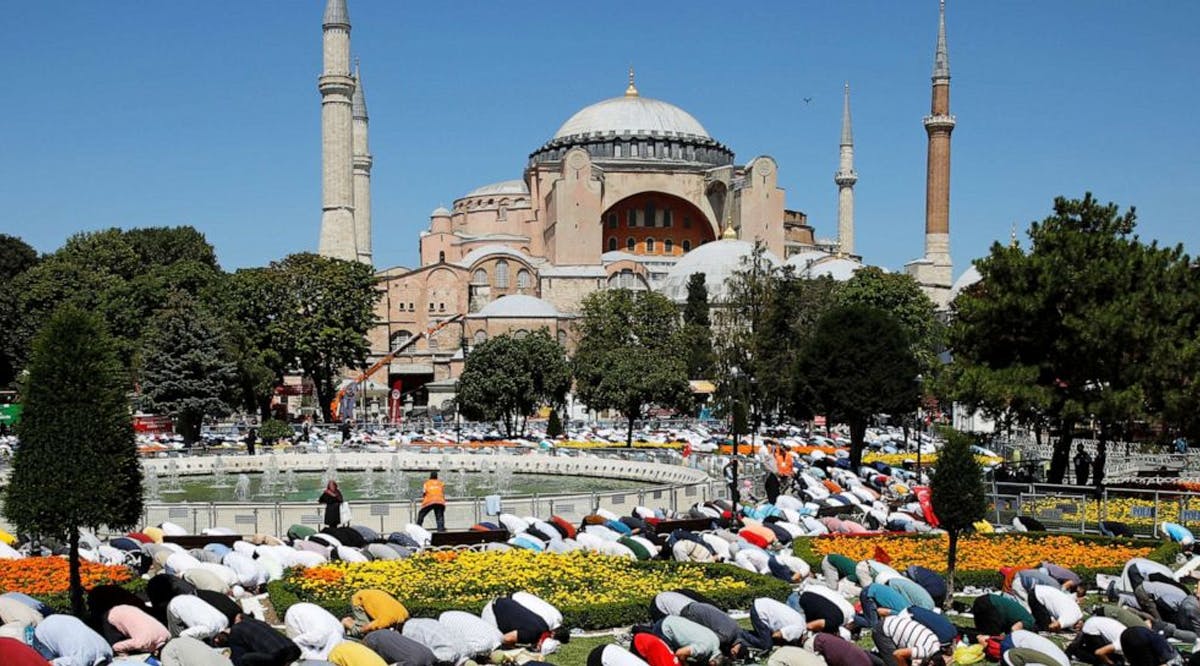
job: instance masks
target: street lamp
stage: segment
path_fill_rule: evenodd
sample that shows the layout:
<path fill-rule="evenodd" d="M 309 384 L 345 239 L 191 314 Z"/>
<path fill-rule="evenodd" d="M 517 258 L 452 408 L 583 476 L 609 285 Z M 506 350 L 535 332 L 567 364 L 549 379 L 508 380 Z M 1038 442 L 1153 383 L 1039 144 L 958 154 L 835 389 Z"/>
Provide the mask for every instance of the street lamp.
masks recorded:
<path fill-rule="evenodd" d="M 923 430 L 923 424 L 921 416 L 921 411 L 923 392 L 923 376 L 919 373 L 916 377 L 916 381 L 918 392 L 918 403 L 916 413 L 916 444 L 917 448 L 916 467 L 916 479 L 918 486 L 922 481 L 921 473 L 922 463 L 922 444 L 921 437 Z"/>
<path fill-rule="evenodd" d="M 460 395 L 461 391 L 457 390 L 454 398 L 455 416 L 456 447 L 461 448 L 461 436 Z M 467 339 L 464 325 L 460 338 L 460 347 L 463 357 L 463 369 L 465 370 L 466 361 L 468 352 Z"/>

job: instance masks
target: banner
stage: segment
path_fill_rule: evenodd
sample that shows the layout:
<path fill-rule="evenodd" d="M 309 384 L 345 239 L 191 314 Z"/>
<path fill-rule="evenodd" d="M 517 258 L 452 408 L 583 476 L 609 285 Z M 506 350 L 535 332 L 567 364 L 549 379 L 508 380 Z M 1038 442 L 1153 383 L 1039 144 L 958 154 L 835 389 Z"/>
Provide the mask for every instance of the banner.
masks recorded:
<path fill-rule="evenodd" d="M 939 527 L 939 522 L 934 512 L 932 504 L 931 489 L 925 485 L 912 488 L 914 493 L 922 510 L 927 523 L 934 527 Z"/>

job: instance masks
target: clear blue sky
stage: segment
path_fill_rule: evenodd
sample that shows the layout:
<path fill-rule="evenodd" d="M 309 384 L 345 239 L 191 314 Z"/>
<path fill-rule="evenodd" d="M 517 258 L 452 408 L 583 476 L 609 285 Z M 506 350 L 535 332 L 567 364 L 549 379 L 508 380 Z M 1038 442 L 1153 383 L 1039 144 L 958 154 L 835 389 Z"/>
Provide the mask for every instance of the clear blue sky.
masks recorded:
<path fill-rule="evenodd" d="M 858 249 L 869 262 L 896 269 L 922 252 L 925 140 L 920 118 L 927 113 L 937 10 L 933 0 L 723 3 L 687 1 L 625 2 L 434 2 L 350 0 L 354 52 L 360 56 L 371 119 L 376 265 L 413 265 L 428 212 L 481 184 L 520 177 L 528 155 L 578 108 L 624 91 L 626 66 L 636 65 L 641 94 L 679 104 L 736 153 L 740 164 L 761 153 L 777 158 L 788 207 L 807 211 L 820 236 L 835 235 L 837 149 L 843 80 L 852 83 L 856 146 Z M 8 62 L 0 136 L 0 232 L 20 235 L 41 251 L 51 251 L 77 230 L 190 223 L 206 234 L 226 268 L 256 265 L 316 246 L 320 213 L 318 78 L 323 0 L 230 1 L 3 1 L 3 39 Z M 988 2 L 951 0 L 947 13 L 953 82 L 952 244 L 957 274 L 1011 228 L 1046 216 L 1054 196 L 1092 190 L 1102 199 L 1138 207 L 1141 236 L 1198 250 L 1194 196 L 1200 179 L 1200 2 L 1089 0 Z"/>

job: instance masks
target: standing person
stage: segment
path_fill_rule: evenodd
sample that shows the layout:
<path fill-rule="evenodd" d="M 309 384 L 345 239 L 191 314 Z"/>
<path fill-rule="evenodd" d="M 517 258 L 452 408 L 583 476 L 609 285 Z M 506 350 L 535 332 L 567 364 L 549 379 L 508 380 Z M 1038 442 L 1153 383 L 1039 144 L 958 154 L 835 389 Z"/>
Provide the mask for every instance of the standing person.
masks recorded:
<path fill-rule="evenodd" d="M 351 437 L 351 424 L 349 420 L 342 421 L 341 430 L 341 443 L 346 444 Z"/>
<path fill-rule="evenodd" d="M 248 431 L 245 442 L 247 452 L 249 456 L 254 456 L 256 451 L 256 445 L 258 437 L 258 433 L 257 429 L 251 426 Z"/>
<path fill-rule="evenodd" d="M 327 528 L 337 527 L 341 522 L 341 505 L 345 501 L 336 481 L 330 480 L 318 500 L 319 503 L 325 505 L 324 516 L 324 522 Z"/>
<path fill-rule="evenodd" d="M 1087 485 L 1087 481 L 1091 465 L 1093 461 L 1091 457 L 1084 449 L 1082 443 L 1078 443 L 1074 460 L 1077 485 L 1082 486 Z"/>
<path fill-rule="evenodd" d="M 431 510 L 434 514 L 438 532 L 445 532 L 445 526 L 444 520 L 445 506 L 444 482 L 438 480 L 438 471 L 433 471 L 423 486 L 423 493 L 422 506 L 417 516 L 417 525 L 423 527 L 423 521 Z"/>
<path fill-rule="evenodd" d="M 1097 455 L 1092 461 L 1092 477 L 1094 486 L 1100 491 L 1103 487 L 1103 481 L 1105 473 L 1106 455 L 1106 445 L 1102 443 L 1098 447 Z"/>
<path fill-rule="evenodd" d="M 310 439 L 311 431 L 311 423 L 307 416 L 302 426 L 302 440 L 305 444 L 309 443 Z"/>

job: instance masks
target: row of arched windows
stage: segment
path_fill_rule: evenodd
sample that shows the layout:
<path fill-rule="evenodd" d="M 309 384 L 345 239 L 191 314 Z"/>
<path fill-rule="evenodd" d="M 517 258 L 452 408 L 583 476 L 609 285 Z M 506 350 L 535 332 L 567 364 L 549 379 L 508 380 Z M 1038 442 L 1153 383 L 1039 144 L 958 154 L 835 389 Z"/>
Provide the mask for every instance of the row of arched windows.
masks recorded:
<path fill-rule="evenodd" d="M 644 239 L 644 252 L 649 253 L 654 253 L 659 244 L 653 237 Z M 662 252 L 665 254 L 672 254 L 674 250 L 674 240 L 669 238 L 662 241 Z M 626 239 L 625 247 L 628 252 L 635 252 L 637 249 L 637 239 L 630 237 Z M 618 251 L 618 239 L 615 237 L 608 237 L 607 246 L 608 251 Z M 691 250 L 691 241 L 686 239 L 681 242 L 680 246 L 685 253 Z"/>
<path fill-rule="evenodd" d="M 505 289 L 509 287 L 510 278 L 508 261 L 500 260 L 494 264 L 494 272 L 495 286 L 500 289 Z M 529 289 L 532 285 L 532 273 L 526 269 L 522 268 L 516 272 L 516 285 L 518 289 Z M 487 286 L 489 282 L 487 270 L 483 268 L 477 268 L 472 275 L 471 286 Z"/>

